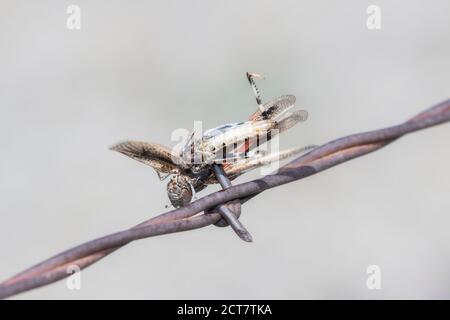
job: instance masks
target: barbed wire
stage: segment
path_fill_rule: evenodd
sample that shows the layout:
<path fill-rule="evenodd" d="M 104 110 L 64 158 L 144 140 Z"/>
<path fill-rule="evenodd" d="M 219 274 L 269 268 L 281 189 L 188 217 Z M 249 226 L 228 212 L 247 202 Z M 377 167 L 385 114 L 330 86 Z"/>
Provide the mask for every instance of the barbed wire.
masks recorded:
<path fill-rule="evenodd" d="M 81 269 L 89 266 L 130 242 L 141 239 L 166 234 L 197 229 L 218 223 L 222 217 L 218 210 L 225 206 L 232 212 L 240 213 L 240 206 L 255 196 L 266 190 L 310 176 L 342 163 L 377 150 L 406 134 L 450 121 L 450 99 L 449 99 L 421 113 L 402 124 L 377 130 L 351 135 L 329 142 L 297 158 L 280 168 L 277 172 L 252 181 L 232 186 L 205 196 L 193 202 L 187 206 L 169 211 L 139 224 L 129 229 L 104 236 L 69 249 L 37 264 L 0 284 L 0 298 L 4 298 L 58 281 L 70 275 L 67 271 L 69 267 L 75 265 Z"/>

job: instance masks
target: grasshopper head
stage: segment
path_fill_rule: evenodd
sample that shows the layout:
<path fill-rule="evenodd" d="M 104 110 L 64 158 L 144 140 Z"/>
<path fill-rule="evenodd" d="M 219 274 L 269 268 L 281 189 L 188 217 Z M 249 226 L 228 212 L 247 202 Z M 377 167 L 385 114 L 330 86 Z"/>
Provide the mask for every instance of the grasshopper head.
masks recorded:
<path fill-rule="evenodd" d="M 191 183 L 189 178 L 185 176 L 181 175 L 174 175 L 168 183 L 167 186 L 167 191 L 169 199 L 172 205 L 177 208 L 188 205 L 192 199 L 193 193 Z"/>

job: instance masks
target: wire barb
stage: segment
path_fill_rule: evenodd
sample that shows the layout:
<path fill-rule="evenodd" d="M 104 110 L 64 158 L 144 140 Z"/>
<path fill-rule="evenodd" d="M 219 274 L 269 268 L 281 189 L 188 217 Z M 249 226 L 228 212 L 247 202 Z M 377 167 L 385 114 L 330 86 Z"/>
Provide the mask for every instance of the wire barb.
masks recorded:
<path fill-rule="evenodd" d="M 221 205 L 218 207 L 218 211 L 239 237 L 243 240 L 247 242 L 252 242 L 253 240 L 251 235 L 238 219 L 238 213 L 232 212 L 229 208 L 224 205 Z M 217 179 L 224 190 L 232 186 L 231 182 L 227 176 L 222 165 L 223 164 L 213 164 L 212 167 Z M 240 213 L 240 205 L 239 207 L 239 215 Z M 218 226 L 223 226 L 222 224 Z"/>
<path fill-rule="evenodd" d="M 348 136 L 329 142 L 297 158 L 280 168 L 277 172 L 252 181 L 232 186 L 224 190 L 212 193 L 184 207 L 172 210 L 150 219 L 132 228 L 105 236 L 82 244 L 58 254 L 16 275 L 0 284 L 0 298 L 4 298 L 55 282 L 68 276 L 67 267 L 76 265 L 81 269 L 85 268 L 105 257 L 121 247 L 135 240 L 166 234 L 197 229 L 217 223 L 223 217 L 217 212 L 217 206 L 224 205 L 234 211 L 247 201 L 266 190 L 310 176 L 345 162 L 380 149 L 406 134 L 441 124 L 450 121 L 450 99 L 449 99 L 421 113 L 404 123 L 395 126 Z M 202 210 L 205 214 L 198 215 Z"/>

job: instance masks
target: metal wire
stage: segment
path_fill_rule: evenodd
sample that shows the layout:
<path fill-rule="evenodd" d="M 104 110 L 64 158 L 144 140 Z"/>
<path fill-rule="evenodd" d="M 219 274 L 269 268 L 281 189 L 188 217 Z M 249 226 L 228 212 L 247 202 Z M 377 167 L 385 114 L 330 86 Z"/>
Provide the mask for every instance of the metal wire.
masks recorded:
<path fill-rule="evenodd" d="M 243 240 L 247 242 L 252 242 L 252 236 L 248 231 L 238 219 L 238 213 L 240 214 L 240 206 L 238 211 L 236 211 L 236 214 L 232 211 L 225 205 L 219 205 L 216 210 L 223 217 L 222 221 L 225 220 L 231 227 L 239 237 Z M 221 164 L 213 164 L 212 167 L 215 174 L 219 183 L 224 190 L 232 186 L 232 184 L 225 172 Z M 221 221 L 218 221 L 217 225 Z M 218 226 L 223 226 L 219 224 Z"/>
<path fill-rule="evenodd" d="M 67 270 L 69 266 L 76 265 L 81 269 L 85 268 L 130 242 L 136 240 L 160 235 L 197 229 L 216 223 L 221 219 L 221 215 L 216 211 L 218 206 L 226 206 L 235 213 L 248 200 L 265 190 L 298 180 L 312 175 L 344 162 L 377 150 L 406 134 L 450 121 L 450 99 L 423 112 L 406 122 L 402 124 L 378 130 L 351 135 L 327 143 L 281 167 L 277 172 L 252 181 L 232 186 L 226 189 L 213 193 L 193 202 L 188 206 L 167 212 L 146 221 L 132 228 L 105 236 L 82 244 L 56 255 L 16 275 L 0 284 L 0 298 L 4 298 L 57 281 L 68 276 Z"/>

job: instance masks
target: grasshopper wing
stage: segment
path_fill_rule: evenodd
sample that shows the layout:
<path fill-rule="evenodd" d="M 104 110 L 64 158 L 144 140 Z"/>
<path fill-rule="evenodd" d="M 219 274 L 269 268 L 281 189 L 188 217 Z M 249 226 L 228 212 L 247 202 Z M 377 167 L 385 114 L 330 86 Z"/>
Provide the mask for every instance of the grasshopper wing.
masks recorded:
<path fill-rule="evenodd" d="M 263 120 L 267 120 L 276 118 L 294 106 L 296 99 L 294 95 L 283 95 L 264 104 L 262 106 L 263 111 L 259 109 L 250 117 L 250 120 L 256 120 L 254 121 Z"/>
<path fill-rule="evenodd" d="M 247 153 L 259 145 L 254 142 L 258 142 L 261 146 L 263 144 L 272 138 L 277 134 L 279 134 L 291 128 L 300 122 L 306 121 L 308 117 L 308 112 L 304 110 L 298 110 L 288 114 L 283 118 L 279 120 L 275 121 L 271 120 L 260 120 L 253 123 L 265 123 L 270 124 L 270 129 L 275 129 L 275 131 L 271 131 L 270 137 L 267 135 L 261 136 L 261 139 L 256 141 L 251 139 L 240 144 L 236 149 L 239 152 L 245 152 Z M 257 134 L 261 134 L 261 132 L 257 132 Z"/>
<path fill-rule="evenodd" d="M 307 120 L 308 116 L 308 112 L 305 110 L 297 110 L 284 117 L 284 118 L 277 121 L 277 126 L 275 127 L 279 130 L 279 134 L 289 129 L 297 124 L 297 123 L 302 122 Z"/>
<path fill-rule="evenodd" d="M 150 166 L 160 173 L 170 173 L 178 171 L 182 168 L 182 161 L 180 157 L 175 154 L 167 147 L 154 143 L 150 143 L 138 141 L 125 141 L 112 146 L 110 149 L 121 153 L 131 158 Z"/>

